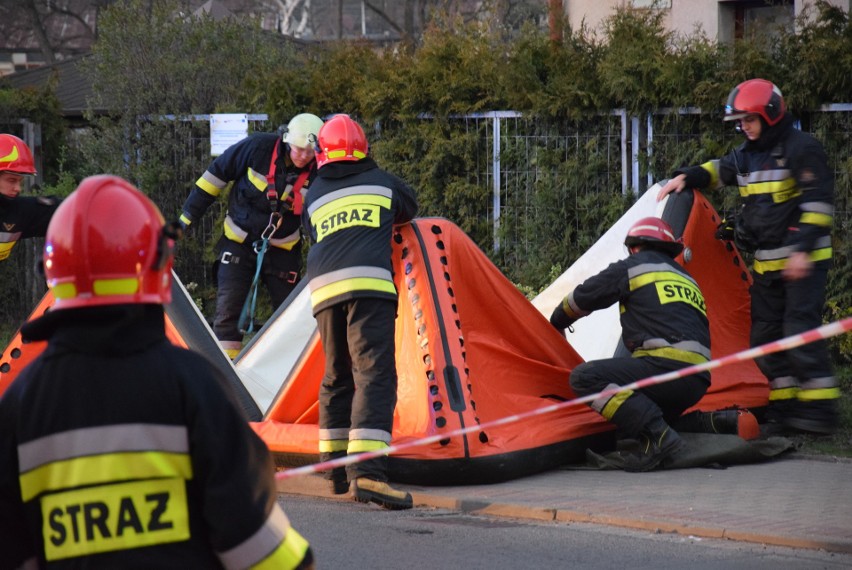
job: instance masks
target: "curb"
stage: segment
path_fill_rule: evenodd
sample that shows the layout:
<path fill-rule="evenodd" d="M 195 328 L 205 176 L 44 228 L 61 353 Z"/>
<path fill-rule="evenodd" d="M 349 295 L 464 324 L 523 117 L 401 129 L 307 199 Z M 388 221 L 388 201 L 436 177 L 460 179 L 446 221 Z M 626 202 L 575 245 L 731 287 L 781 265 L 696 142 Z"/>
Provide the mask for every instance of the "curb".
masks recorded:
<path fill-rule="evenodd" d="M 415 505 L 450 510 L 466 514 L 547 522 L 598 524 L 651 532 L 656 534 L 667 533 L 693 537 L 729 540 L 800 549 L 819 550 L 852 555 L 852 542 L 841 542 L 830 540 L 815 540 L 781 535 L 730 529 L 720 526 L 698 526 L 686 523 L 637 516 L 628 517 L 598 513 L 591 513 L 558 508 L 549 508 L 511 503 L 503 503 L 477 499 L 461 499 L 457 497 L 426 492 L 406 485 L 395 485 L 400 489 L 405 489 L 411 493 Z M 277 481 L 278 493 L 312 496 L 330 500 L 349 501 L 349 495 L 332 495 L 327 482 L 321 475 L 310 475 Z"/>
<path fill-rule="evenodd" d="M 787 536 L 744 531 L 711 526 L 706 527 L 669 521 L 640 517 L 627 517 L 604 514 L 588 513 L 563 509 L 551 509 L 514 504 L 495 503 L 479 500 L 467 500 L 413 491 L 409 489 L 416 505 L 447 509 L 469 514 L 541 521 L 549 521 L 565 523 L 585 523 L 619 527 L 645 531 L 657 534 L 667 533 L 704 538 L 722 539 L 801 549 L 820 550 L 839 553 L 852 554 L 852 543 L 827 540 L 813 540 Z"/>

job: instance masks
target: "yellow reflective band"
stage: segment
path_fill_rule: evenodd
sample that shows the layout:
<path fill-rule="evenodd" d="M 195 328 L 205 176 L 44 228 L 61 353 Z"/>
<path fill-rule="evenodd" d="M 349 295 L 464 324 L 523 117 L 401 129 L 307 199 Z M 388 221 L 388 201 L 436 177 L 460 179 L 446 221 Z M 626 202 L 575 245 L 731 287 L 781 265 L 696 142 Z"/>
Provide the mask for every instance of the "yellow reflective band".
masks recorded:
<path fill-rule="evenodd" d="M 801 215 L 800 222 L 803 223 L 810 224 L 822 227 L 831 227 L 833 224 L 833 216 L 825 214 L 812 212 L 806 212 Z"/>
<path fill-rule="evenodd" d="M 794 179 L 788 177 L 781 180 L 758 182 L 749 182 L 748 187 L 740 187 L 741 195 L 744 190 L 747 195 L 772 194 L 773 202 L 779 203 L 784 202 L 795 196 L 801 195 L 801 191 L 796 187 L 796 183 Z"/>
<path fill-rule="evenodd" d="M 40 504 L 43 522 L 43 541 L 46 559 L 51 561 L 106 552 L 133 549 L 146 546 L 184 541 L 190 538 L 188 510 L 184 480 L 180 479 L 158 479 L 154 480 L 101 486 L 48 495 L 41 499 Z"/>
<path fill-rule="evenodd" d="M 212 196 L 217 197 L 222 190 L 208 181 L 203 177 L 200 177 L 196 182 L 196 186 L 198 187 L 206 193 Z"/>
<path fill-rule="evenodd" d="M 700 364 L 708 361 L 707 358 L 700 354 L 672 347 L 659 347 L 661 348 L 643 349 L 638 349 L 633 352 L 633 357 L 641 357 L 648 356 L 665 358 L 682 362 L 693 364 Z"/>
<path fill-rule="evenodd" d="M 362 452 L 382 450 L 389 447 L 389 445 L 383 441 L 373 440 L 351 440 L 346 451 L 350 454 L 360 453 Z"/>
<path fill-rule="evenodd" d="M 13 144 L 11 152 L 7 155 L 0 157 L 0 163 L 12 162 L 18 159 L 19 155 L 17 146 Z"/>
<path fill-rule="evenodd" d="M 650 272 L 641 274 L 634 277 L 629 280 L 629 287 L 631 291 L 638 289 L 643 286 L 651 284 L 660 281 L 677 282 L 692 287 L 696 286 L 694 282 L 683 276 L 677 273 L 668 271 L 662 271 L 658 272 Z"/>
<path fill-rule="evenodd" d="M 326 153 L 326 157 L 330 159 L 344 157 L 348 155 L 346 149 L 339 149 L 337 150 L 331 150 Z M 366 157 L 366 154 L 358 150 L 352 150 L 352 156 L 357 159 L 362 159 Z"/>
<path fill-rule="evenodd" d="M 319 451 L 322 453 L 328 453 L 342 451 L 346 451 L 347 447 L 349 443 L 348 439 L 344 439 L 340 440 L 319 440 Z"/>
<path fill-rule="evenodd" d="M 756 273 L 762 274 L 767 272 L 783 270 L 786 266 L 787 258 L 766 261 L 756 260 L 754 262 L 754 269 Z M 810 252 L 808 256 L 811 261 L 816 262 L 831 259 L 833 251 L 831 247 L 814 250 Z"/>
<path fill-rule="evenodd" d="M 54 285 L 50 286 L 51 291 L 56 299 L 69 299 L 77 297 L 77 291 L 76 286 L 72 283 L 59 283 Z"/>
<path fill-rule="evenodd" d="M 715 165 L 716 161 L 709 161 L 699 166 L 710 174 L 710 182 L 708 186 L 710 188 L 714 188 L 718 186 L 719 182 L 718 174 Z"/>
<path fill-rule="evenodd" d="M 12 249 L 15 245 L 17 241 L 11 241 L 13 242 L 0 243 L 0 260 L 4 260 L 9 256 Z"/>
<path fill-rule="evenodd" d="M 372 291 L 383 292 L 396 295 L 396 289 L 393 282 L 382 279 L 365 277 L 359 277 L 338 281 L 322 287 L 311 293 L 311 302 L 313 307 L 330 298 L 350 292 L 357 291 Z"/>
<path fill-rule="evenodd" d="M 124 278 L 122 279 L 99 279 L 94 281 L 92 285 L 94 294 L 98 296 L 123 295 L 132 295 L 139 291 L 140 284 L 138 278 Z"/>
<path fill-rule="evenodd" d="M 266 176 L 259 173 L 250 168 L 248 168 L 247 176 L 252 185 L 258 190 L 262 192 L 266 191 L 269 185 Z"/>
<path fill-rule="evenodd" d="M 633 390 L 625 390 L 614 394 L 601 411 L 601 416 L 608 420 L 611 420 L 613 416 L 621 405 L 633 394 Z"/>
<path fill-rule="evenodd" d="M 568 316 L 572 318 L 577 319 L 583 316 L 578 314 L 574 311 L 573 307 L 571 307 L 569 298 L 566 296 L 561 303 L 561 307 L 564 313 Z"/>
<path fill-rule="evenodd" d="M 246 237 L 237 235 L 230 226 L 229 224 L 225 223 L 224 226 L 224 233 L 225 237 L 237 243 L 243 243 Z"/>
<path fill-rule="evenodd" d="M 775 401 L 788 400 L 795 399 L 799 391 L 799 387 L 789 387 L 780 389 L 770 390 L 769 397 L 769 401 Z"/>
<path fill-rule="evenodd" d="M 87 485 L 103 484 L 118 481 L 137 479 L 175 477 L 192 480 L 193 476 L 191 461 L 187 454 L 150 451 L 144 452 L 127 452 L 83 457 L 49 463 L 20 475 L 21 496 L 24 502 L 31 500 L 42 493 Z"/>
<path fill-rule="evenodd" d="M 837 386 L 832 388 L 816 389 L 811 390 L 803 389 L 799 390 L 795 397 L 800 401 L 832 400 L 840 398 L 840 390 Z"/>
<path fill-rule="evenodd" d="M 192 222 L 186 215 L 182 214 L 181 215 L 179 218 L 179 220 L 185 224 L 187 226 L 189 226 Z"/>
<path fill-rule="evenodd" d="M 309 546 L 308 541 L 301 536 L 295 529 L 289 528 L 286 534 L 285 540 L 267 557 L 259 563 L 252 566 L 252 570 L 275 570 L 296 568 L 304 559 L 307 553 Z"/>
<path fill-rule="evenodd" d="M 361 206 L 378 206 L 389 210 L 391 206 L 391 198 L 378 194 L 364 194 L 356 194 L 343 197 L 334 200 L 318 208 L 312 212 L 311 217 L 312 224 L 316 220 L 329 217 L 334 212 Z"/>

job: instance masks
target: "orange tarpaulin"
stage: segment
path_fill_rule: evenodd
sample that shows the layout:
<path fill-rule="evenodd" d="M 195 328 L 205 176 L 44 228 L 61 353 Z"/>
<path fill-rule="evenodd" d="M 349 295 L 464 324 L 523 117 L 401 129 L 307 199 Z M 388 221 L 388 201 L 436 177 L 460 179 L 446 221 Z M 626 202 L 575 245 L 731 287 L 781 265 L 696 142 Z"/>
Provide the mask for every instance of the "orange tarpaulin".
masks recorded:
<path fill-rule="evenodd" d="M 568 343 L 460 229 L 443 218 L 418 219 L 400 229 L 394 237 L 393 264 L 400 298 L 395 335 L 399 383 L 392 444 L 397 445 L 532 411 L 574 397 L 568 383 L 569 372 L 582 360 Z M 609 443 L 611 426 L 584 404 L 461 436 L 449 437 L 435 444 L 406 448 L 390 456 L 391 475 L 394 480 L 436 484 L 477 483 L 511 478 L 582 458 L 586 446 Z M 742 259 L 733 247 L 712 237 L 719 218 L 704 197 L 687 191 L 672 201 L 674 207 L 662 216 L 681 229 L 689 251 L 688 260 L 680 259 L 702 287 L 710 316 L 713 357 L 719 357 L 748 348 L 750 320 L 748 288 L 750 279 Z M 317 461 L 318 432 L 317 395 L 324 369 L 320 342 L 315 336 L 262 421 L 252 424 L 284 466 Z M 766 405 L 768 393 L 766 381 L 752 361 L 714 370 L 710 390 L 694 409 L 713 410 L 734 406 L 757 407 Z"/>

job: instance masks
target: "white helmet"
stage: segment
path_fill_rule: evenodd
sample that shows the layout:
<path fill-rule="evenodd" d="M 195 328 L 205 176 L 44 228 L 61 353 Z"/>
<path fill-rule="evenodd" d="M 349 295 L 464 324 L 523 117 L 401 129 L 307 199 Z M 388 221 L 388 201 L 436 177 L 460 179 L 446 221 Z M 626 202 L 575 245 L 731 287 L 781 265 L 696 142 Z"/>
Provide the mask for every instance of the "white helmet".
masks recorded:
<path fill-rule="evenodd" d="M 318 138 L 318 133 L 324 122 L 318 116 L 308 113 L 303 113 L 295 116 L 289 121 L 283 140 L 292 146 L 300 148 L 313 148 Z"/>

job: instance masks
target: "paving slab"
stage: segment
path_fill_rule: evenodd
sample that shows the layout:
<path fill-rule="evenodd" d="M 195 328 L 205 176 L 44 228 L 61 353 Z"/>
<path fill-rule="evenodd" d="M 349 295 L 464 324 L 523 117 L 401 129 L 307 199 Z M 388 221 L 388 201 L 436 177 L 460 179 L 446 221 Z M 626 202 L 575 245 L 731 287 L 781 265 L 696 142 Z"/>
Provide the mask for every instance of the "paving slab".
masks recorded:
<path fill-rule="evenodd" d="M 646 473 L 629 473 L 621 471 L 563 468 L 496 484 L 451 486 L 395 485 L 412 493 L 416 505 L 435 507 L 482 515 L 550 521 L 596 523 L 659 532 L 669 532 L 700 537 L 729 539 L 780 546 L 852 553 L 852 461 L 845 459 L 792 455 L 758 464 L 732 466 L 725 469 L 700 468 L 663 470 Z M 279 480 L 279 492 L 334 498 L 320 474 Z M 347 500 L 345 495 L 336 498 Z"/>

